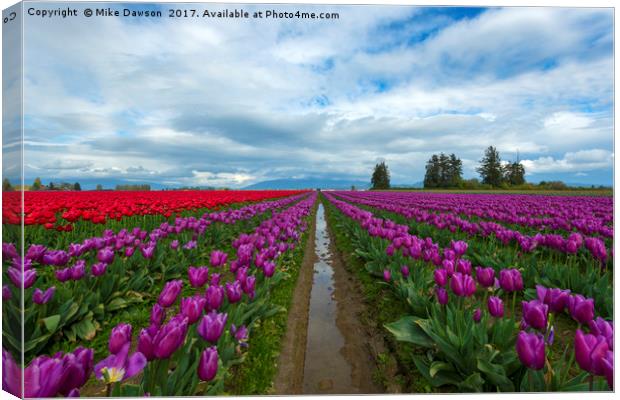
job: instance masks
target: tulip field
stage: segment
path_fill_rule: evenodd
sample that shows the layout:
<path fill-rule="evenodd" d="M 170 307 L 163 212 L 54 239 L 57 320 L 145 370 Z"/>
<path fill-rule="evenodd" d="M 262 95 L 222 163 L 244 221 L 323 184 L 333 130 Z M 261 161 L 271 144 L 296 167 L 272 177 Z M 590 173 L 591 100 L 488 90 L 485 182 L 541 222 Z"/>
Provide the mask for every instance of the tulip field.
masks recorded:
<path fill-rule="evenodd" d="M 330 233 L 339 239 L 335 246 L 349 246 L 353 272 L 404 311 L 382 325 L 380 334 L 408 350 L 397 357 L 400 371 L 433 392 L 601 391 L 613 390 L 613 201 L 611 197 L 358 191 L 241 191 L 81 192 L 25 192 L 22 221 L 20 192 L 4 192 L 3 212 L 2 337 L 3 390 L 23 397 L 122 396 L 174 396 L 248 394 L 235 386 L 242 377 L 252 377 L 259 364 L 270 364 L 277 355 L 259 353 L 254 341 L 268 334 L 265 321 L 286 313 L 287 304 L 275 301 L 279 289 L 292 286 L 299 270 L 319 202 L 324 205 Z M 265 387 L 254 394 L 274 394 Z M 282 336 L 273 336 L 275 351 Z"/>

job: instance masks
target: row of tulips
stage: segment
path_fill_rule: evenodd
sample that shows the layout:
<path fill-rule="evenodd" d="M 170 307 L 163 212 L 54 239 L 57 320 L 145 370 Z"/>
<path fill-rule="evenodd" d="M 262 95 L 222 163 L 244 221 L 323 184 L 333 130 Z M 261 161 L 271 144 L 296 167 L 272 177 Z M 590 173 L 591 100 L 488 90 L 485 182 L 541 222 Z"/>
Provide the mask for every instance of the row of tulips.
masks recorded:
<path fill-rule="evenodd" d="M 55 364 L 61 363 L 71 353 L 37 357 L 23 370 L 27 397 L 53 397 L 59 395 L 79 395 L 80 388 L 92 373 L 107 386 L 106 395 L 134 396 L 139 395 L 193 395 L 200 384 L 205 394 L 222 393 L 224 381 L 232 366 L 243 361 L 243 351 L 254 323 L 258 320 L 276 312 L 269 304 L 269 292 L 286 274 L 276 268 L 277 260 L 295 247 L 307 225 L 306 218 L 311 212 L 317 195 L 311 195 L 281 212 L 275 212 L 271 218 L 262 222 L 251 235 L 244 234 L 232 242 L 237 256 L 229 262 L 227 253 L 217 250 L 210 253 L 210 267 L 188 267 L 187 279 L 194 293 L 186 298 L 181 295 L 186 282 L 175 278 L 166 283 L 151 311 L 149 326 L 140 330 L 134 351 L 132 351 L 132 325 L 121 323 L 112 330 L 109 339 L 109 355 L 93 366 L 92 350 L 77 349 L 74 353 L 86 351 L 89 356 L 82 362 L 73 367 L 78 373 L 71 375 L 46 365 L 53 357 Z M 21 371 L 9 353 L 4 351 L 3 358 L 3 388 L 19 396 Z M 49 373 L 40 373 L 43 364 Z M 140 376 L 139 384 L 132 378 Z M 224 277 L 230 280 L 221 284 Z"/>
<path fill-rule="evenodd" d="M 523 252 L 532 252 L 538 247 L 544 247 L 568 254 L 576 254 L 580 249 L 584 248 L 597 260 L 604 266 L 611 259 L 604 240 L 599 237 L 585 237 L 580 233 L 572 232 L 566 238 L 561 235 L 552 233 L 537 233 L 533 235 L 524 234 L 519 231 L 508 228 L 493 221 L 474 222 L 461 218 L 457 212 L 449 213 L 435 213 L 417 208 L 417 194 L 406 194 L 406 201 L 399 201 L 399 194 L 380 192 L 370 194 L 360 194 L 356 192 L 338 192 L 338 196 L 352 202 L 402 215 L 409 219 L 413 219 L 417 222 L 434 226 L 440 229 L 446 229 L 454 232 L 458 229 L 473 238 L 480 236 L 484 237 L 492 235 L 505 244 L 515 241 Z"/>
<path fill-rule="evenodd" d="M 560 196 L 513 195 L 501 194 L 486 195 L 474 194 L 454 194 L 397 192 L 385 193 L 378 192 L 352 193 L 357 197 L 369 200 L 383 200 L 387 198 L 389 202 L 410 208 L 415 214 L 433 213 L 462 215 L 470 219 L 474 218 L 483 220 L 533 228 L 537 230 L 546 230 L 570 232 L 574 230 L 585 235 L 598 235 L 608 238 L 613 238 L 613 199 L 609 197 L 598 197 L 580 196 L 576 197 Z"/>
<path fill-rule="evenodd" d="M 137 228 L 131 230 L 123 229 L 116 233 L 107 229 L 103 235 L 87 238 L 83 242 L 70 245 L 68 251 L 50 249 L 38 244 L 30 245 L 22 261 L 13 244 L 3 243 L 3 257 L 6 275 L 11 283 L 3 286 L 3 312 L 13 324 L 5 324 L 2 337 L 9 343 L 7 347 L 17 353 L 22 346 L 28 358 L 36 354 L 59 337 L 59 331 L 72 342 L 77 339 L 90 340 L 99 328 L 99 322 L 120 310 L 143 301 L 144 292 L 161 285 L 155 281 L 154 273 L 159 266 L 161 273 L 158 280 L 163 283 L 166 277 L 178 273 L 181 263 L 190 262 L 199 256 L 198 243 L 207 243 L 215 234 L 213 230 L 218 229 L 220 239 L 225 238 L 219 226 L 226 226 L 232 229 L 224 232 L 233 233 L 235 224 L 240 221 L 251 221 L 272 211 L 288 207 L 308 195 L 301 194 L 282 199 L 249 205 L 242 208 L 208 213 L 199 218 L 177 218 L 171 223 L 165 222 L 150 232 Z M 21 332 L 17 329 L 21 315 L 21 293 L 24 294 L 24 343 L 20 340 Z M 177 265 L 163 269 L 170 261 Z M 19 291 L 23 284 L 24 292 Z"/>
<path fill-rule="evenodd" d="M 593 299 L 587 299 L 578 294 L 572 295 L 566 290 L 536 286 L 536 299 L 522 302 L 521 321 L 518 320 L 517 296 L 525 296 L 523 280 L 520 270 L 512 268 L 473 267 L 467 256 L 468 243 L 461 241 L 452 241 L 449 247 L 442 249 L 429 238 L 423 240 L 408 233 L 407 227 L 390 221 L 373 217 L 372 213 L 340 200 L 326 193 L 327 198 L 342 214 L 358 223 L 352 229 L 359 255 L 367 261 L 367 269 L 376 276 L 382 275 L 385 282 L 410 305 L 414 314 L 386 326 L 397 338 L 430 349 L 426 356 L 414 356 L 417 368 L 435 386 L 450 384 L 467 391 L 492 390 L 512 391 L 519 390 L 593 390 L 593 376 L 605 376 L 608 387 L 613 388 L 613 327 L 611 323 L 595 316 Z M 562 318 L 568 314 L 578 325 L 574 342 L 567 345 L 562 356 L 553 345 L 555 328 L 554 321 Z M 571 370 L 574 358 L 585 372 L 575 375 Z M 582 345 L 583 327 L 588 327 L 590 338 L 586 346 Z M 504 309 L 504 303 L 511 305 L 509 314 Z M 584 384 L 589 374 L 591 385 Z M 597 350 L 593 350 L 594 343 L 599 343 Z M 581 360 L 590 360 L 588 365 Z M 599 382 L 595 388 L 602 388 Z"/>

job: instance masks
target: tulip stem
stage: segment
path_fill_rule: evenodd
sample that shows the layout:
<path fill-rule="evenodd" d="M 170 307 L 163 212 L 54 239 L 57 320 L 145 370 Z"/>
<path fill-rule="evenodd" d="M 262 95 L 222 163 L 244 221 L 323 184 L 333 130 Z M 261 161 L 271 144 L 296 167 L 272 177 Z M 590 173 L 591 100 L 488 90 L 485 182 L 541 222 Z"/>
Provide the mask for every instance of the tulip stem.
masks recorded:
<path fill-rule="evenodd" d="M 590 374 L 588 378 L 589 384 L 589 391 L 592 392 L 593 390 L 593 385 L 594 375 Z"/>
<path fill-rule="evenodd" d="M 106 397 L 111 397 L 112 386 L 111 383 L 108 383 L 106 386 Z"/>
<path fill-rule="evenodd" d="M 513 293 L 512 303 L 511 316 L 516 322 L 515 311 L 516 296 L 517 292 L 515 290 Z"/>

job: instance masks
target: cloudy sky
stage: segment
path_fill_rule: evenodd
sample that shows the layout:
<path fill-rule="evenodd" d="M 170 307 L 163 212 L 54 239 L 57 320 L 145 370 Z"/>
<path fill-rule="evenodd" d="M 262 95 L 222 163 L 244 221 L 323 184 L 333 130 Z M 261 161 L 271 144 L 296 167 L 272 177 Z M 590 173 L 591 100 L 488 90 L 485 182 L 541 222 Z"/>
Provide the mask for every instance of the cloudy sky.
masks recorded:
<path fill-rule="evenodd" d="M 142 182 L 166 186 L 203 185 L 242 187 L 265 180 L 287 178 L 330 178 L 368 180 L 375 162 L 385 159 L 391 171 L 393 183 L 412 183 L 423 180 L 425 161 L 435 152 L 453 152 L 463 159 L 465 178 L 477 176 L 475 169 L 486 147 L 495 144 L 504 160 L 522 159 L 529 181 L 557 179 L 568 182 L 612 184 L 613 156 L 613 13 L 611 9 L 507 8 L 486 9 L 355 6 L 321 6 L 312 11 L 339 12 L 338 20 L 250 20 L 101 18 L 43 19 L 29 16 L 25 20 L 25 177 L 83 182 L 87 183 Z M 304 7 L 277 5 L 278 10 L 295 11 Z M 223 5 L 210 5 L 209 12 L 227 8 Z M 275 7 L 243 7 L 251 12 Z M 81 10 L 88 5 L 72 5 Z"/>

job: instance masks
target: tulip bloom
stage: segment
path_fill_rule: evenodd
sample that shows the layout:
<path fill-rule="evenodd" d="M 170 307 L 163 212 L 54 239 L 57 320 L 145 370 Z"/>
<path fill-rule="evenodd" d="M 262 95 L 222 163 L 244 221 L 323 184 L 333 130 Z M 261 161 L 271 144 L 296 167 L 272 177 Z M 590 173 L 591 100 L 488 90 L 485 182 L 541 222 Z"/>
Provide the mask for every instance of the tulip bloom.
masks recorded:
<path fill-rule="evenodd" d="M 547 319 L 549 308 L 549 306 L 537 300 L 533 300 L 529 302 L 522 301 L 523 319 L 527 325 L 539 330 L 545 331 L 547 326 Z"/>
<path fill-rule="evenodd" d="M 476 308 L 473 314 L 473 319 L 475 323 L 479 323 L 481 321 L 482 313 L 481 309 L 480 308 Z"/>
<path fill-rule="evenodd" d="M 448 275 L 447 270 L 446 270 L 442 268 L 439 268 L 434 270 L 434 280 L 437 285 L 442 287 L 446 285 L 448 281 Z"/>
<path fill-rule="evenodd" d="M 603 360 L 609 350 L 606 339 L 601 336 L 596 337 L 596 336 L 589 334 L 583 334 L 580 328 L 576 330 L 574 346 L 575 348 L 575 358 L 578 364 L 582 369 L 595 375 L 601 376 L 605 375 L 605 370 Z"/>
<path fill-rule="evenodd" d="M 210 262 L 211 266 L 216 267 L 222 266 L 226 263 L 228 255 L 224 252 L 222 251 L 216 250 L 211 252 L 210 257 Z"/>
<path fill-rule="evenodd" d="M 594 300 L 589 298 L 587 300 L 583 295 L 575 294 L 577 295 L 570 296 L 568 300 L 568 304 L 569 312 L 573 319 L 577 321 L 582 324 L 586 324 L 594 319 Z"/>
<path fill-rule="evenodd" d="M 446 259 L 442 261 L 441 264 L 443 268 L 446 272 L 448 277 L 450 277 L 454 274 L 455 270 L 454 261 Z"/>
<path fill-rule="evenodd" d="M 202 314 L 203 309 L 206 303 L 206 299 L 204 297 L 196 296 L 194 297 L 182 298 L 180 306 L 181 313 L 187 317 L 189 324 L 193 324 L 199 319 Z"/>
<path fill-rule="evenodd" d="M 248 276 L 245 280 L 243 284 L 242 283 L 243 290 L 250 298 L 254 298 L 255 294 L 255 289 L 256 277 L 254 276 Z"/>
<path fill-rule="evenodd" d="M 614 332 L 612 323 L 607 321 L 600 317 L 597 317 L 596 320 L 589 321 L 588 325 L 592 334 L 596 336 L 601 336 L 605 337 L 608 343 L 609 348 L 613 351 L 613 338 Z"/>
<path fill-rule="evenodd" d="M 166 315 L 166 309 L 161 306 L 157 303 L 155 303 L 152 308 L 150 318 L 150 322 L 154 325 L 159 327 L 165 319 Z"/>
<path fill-rule="evenodd" d="M 452 290 L 457 296 L 464 297 L 470 297 L 475 293 L 476 289 L 476 285 L 474 279 L 470 275 L 466 275 L 457 272 L 453 276 L 450 282 L 450 286 Z"/>
<path fill-rule="evenodd" d="M 242 294 L 243 293 L 241 285 L 239 281 L 235 281 L 232 283 L 227 282 L 225 286 L 226 286 L 226 294 L 230 303 L 235 303 L 241 300 Z"/>
<path fill-rule="evenodd" d="M 275 263 L 270 261 L 266 261 L 263 266 L 263 272 L 266 277 L 272 277 L 275 271 L 275 267 L 276 267 Z"/>
<path fill-rule="evenodd" d="M 538 370 L 543 368 L 545 363 L 545 346 L 544 337 L 538 333 L 528 333 L 524 331 L 520 331 L 517 337 L 516 344 L 516 350 L 519 358 L 522 364 L 531 369 Z"/>
<path fill-rule="evenodd" d="M 209 277 L 208 272 L 208 267 L 196 267 L 190 266 L 188 269 L 188 275 L 189 281 L 191 286 L 196 288 L 203 287 L 207 282 Z"/>
<path fill-rule="evenodd" d="M 521 274 L 519 270 L 515 269 L 504 269 L 500 271 L 499 283 L 502 289 L 507 292 L 511 292 L 523 290 L 523 283 Z"/>
<path fill-rule="evenodd" d="M 12 295 L 12 293 L 8 285 L 4 285 L 2 288 L 2 298 L 3 300 L 7 300 L 11 299 Z"/>
<path fill-rule="evenodd" d="M 223 302 L 224 296 L 224 289 L 220 285 L 216 284 L 212 284 L 207 288 L 205 296 L 206 300 L 205 308 L 207 311 L 216 310 L 220 308 Z"/>
<path fill-rule="evenodd" d="M 113 262 L 115 254 L 113 250 L 107 247 L 104 248 L 98 251 L 97 255 L 97 259 L 101 262 L 106 264 L 110 264 Z"/>
<path fill-rule="evenodd" d="M 204 381 L 210 381 L 216 376 L 218 368 L 218 358 L 217 347 L 213 346 L 204 350 L 201 354 L 198 366 L 197 372 L 200 379 Z"/>
<path fill-rule="evenodd" d="M 55 287 L 53 286 L 49 288 L 44 292 L 40 290 L 42 289 L 37 288 L 34 290 L 32 298 L 33 302 L 40 305 L 48 303 L 53 297 L 55 292 Z"/>
<path fill-rule="evenodd" d="M 472 266 L 470 260 L 460 259 L 456 261 L 456 270 L 464 274 L 471 274 L 472 270 Z"/>
<path fill-rule="evenodd" d="M 484 268 L 479 266 L 475 270 L 477 279 L 479 284 L 484 287 L 490 287 L 494 285 L 495 279 L 495 270 L 491 267 Z"/>
<path fill-rule="evenodd" d="M 124 381 L 141 372 L 147 364 L 147 358 L 140 352 L 136 352 L 129 356 L 130 343 L 128 342 L 121 348 L 117 354 L 113 354 L 109 356 L 95 365 L 95 375 L 97 379 L 104 380 L 106 384 Z"/>
<path fill-rule="evenodd" d="M 61 358 L 45 356 L 39 356 L 30 362 L 24 371 L 24 387 L 25 391 L 24 396 L 27 398 L 33 398 L 54 397 L 59 393 L 61 382 L 63 375 L 63 361 Z M 21 391 L 20 387 L 17 391 Z"/>
<path fill-rule="evenodd" d="M 247 329 L 244 324 L 238 328 L 233 324 L 232 324 L 230 329 L 231 333 L 231 335 L 240 343 L 244 345 L 248 338 L 248 333 Z"/>
<path fill-rule="evenodd" d="M 23 274 L 20 269 L 9 267 L 7 273 L 9 277 L 12 282 L 17 288 L 21 288 L 23 283 L 23 288 L 26 289 L 30 288 L 34 283 L 37 278 L 37 274 L 36 269 L 31 269 L 23 271 Z"/>
<path fill-rule="evenodd" d="M 609 388 L 613 391 L 614 368 L 614 360 L 613 351 L 607 351 L 605 357 L 601 359 L 602 367 L 604 371 L 604 375 L 607 381 Z"/>
<path fill-rule="evenodd" d="M 111 354 L 115 354 L 119 353 L 126 343 L 131 343 L 132 331 L 132 325 L 124 323 L 121 323 L 112 329 L 109 340 L 109 350 Z"/>
<path fill-rule="evenodd" d="M 446 305 L 448 302 L 448 294 L 445 288 L 441 287 L 437 287 L 436 289 L 436 293 L 439 304 L 444 305 Z"/>
<path fill-rule="evenodd" d="M 182 315 L 176 315 L 170 319 L 170 321 L 158 329 L 155 325 L 145 329 L 141 330 L 138 342 L 138 350 L 144 354 L 148 361 L 155 358 L 160 359 L 167 359 L 184 343 L 188 326 L 188 318 Z"/>
<path fill-rule="evenodd" d="M 391 271 L 388 269 L 384 269 L 383 274 L 384 280 L 385 282 L 389 282 L 391 279 Z"/>
<path fill-rule="evenodd" d="M 106 271 L 108 264 L 102 263 L 97 263 L 93 265 L 92 264 L 91 271 L 92 275 L 95 276 L 99 276 L 103 275 Z"/>
<path fill-rule="evenodd" d="M 541 285 L 536 285 L 536 289 L 538 300 L 548 305 L 551 312 L 555 313 L 559 313 L 563 312 L 567 305 L 570 295 L 570 290 L 563 290 L 556 288 L 550 289 L 545 287 Z"/>
<path fill-rule="evenodd" d="M 94 350 L 79 347 L 71 353 L 67 353 L 62 356 L 64 373 L 58 392 L 64 396 L 70 397 L 74 396 L 77 390 L 84 385 L 89 378 L 93 370 L 93 362 Z"/>
<path fill-rule="evenodd" d="M 408 266 L 404 265 L 402 265 L 400 270 L 403 277 L 403 278 L 407 279 L 410 274 L 410 272 Z"/>
<path fill-rule="evenodd" d="M 197 330 L 201 337 L 205 340 L 215 344 L 223 333 L 226 324 L 227 318 L 227 313 L 218 313 L 214 310 L 208 314 L 204 315 L 201 320 L 201 321 L 197 327 Z"/>
<path fill-rule="evenodd" d="M 468 246 L 467 242 L 462 241 L 458 240 L 460 241 L 451 241 L 451 248 L 453 249 L 457 256 L 461 256 L 464 255 L 467 250 Z"/>
<path fill-rule="evenodd" d="M 487 303 L 489 312 L 492 316 L 496 318 L 500 318 L 504 316 L 504 305 L 502 300 L 498 297 L 494 296 L 490 296 Z"/>
<path fill-rule="evenodd" d="M 182 289 L 183 281 L 181 280 L 174 280 L 172 281 L 168 281 L 165 285 L 158 299 L 158 303 L 165 308 L 170 307 L 176 300 Z"/>
<path fill-rule="evenodd" d="M 21 397 L 22 390 L 21 389 L 22 369 L 17 365 L 10 352 L 2 348 L 2 390 L 10 393 L 18 397 Z"/>
<path fill-rule="evenodd" d="M 85 273 L 85 261 L 83 260 L 79 260 L 79 261 L 75 263 L 75 265 L 70 268 L 71 275 L 71 279 L 76 281 L 79 280 L 84 277 Z"/>

